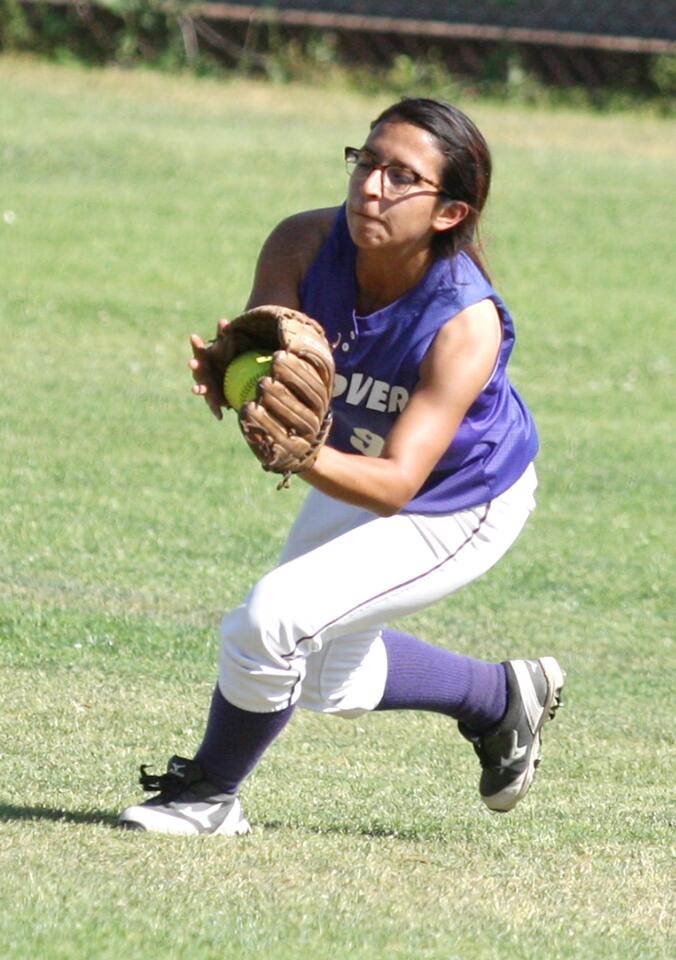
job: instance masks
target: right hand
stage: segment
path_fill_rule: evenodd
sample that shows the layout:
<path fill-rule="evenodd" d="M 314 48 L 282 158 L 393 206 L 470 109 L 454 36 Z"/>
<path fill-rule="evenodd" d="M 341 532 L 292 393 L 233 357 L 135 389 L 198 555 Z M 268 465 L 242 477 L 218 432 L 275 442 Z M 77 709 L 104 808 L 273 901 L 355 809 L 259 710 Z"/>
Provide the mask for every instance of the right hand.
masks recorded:
<path fill-rule="evenodd" d="M 222 409 L 226 404 L 223 392 L 223 385 L 224 367 L 221 361 L 219 337 L 227 325 L 228 320 L 221 320 L 218 325 L 216 340 L 206 343 L 198 334 L 192 334 L 190 340 L 193 356 L 188 365 L 191 370 L 195 383 L 192 388 L 193 395 L 203 397 L 213 415 L 220 420 L 223 416 Z"/>

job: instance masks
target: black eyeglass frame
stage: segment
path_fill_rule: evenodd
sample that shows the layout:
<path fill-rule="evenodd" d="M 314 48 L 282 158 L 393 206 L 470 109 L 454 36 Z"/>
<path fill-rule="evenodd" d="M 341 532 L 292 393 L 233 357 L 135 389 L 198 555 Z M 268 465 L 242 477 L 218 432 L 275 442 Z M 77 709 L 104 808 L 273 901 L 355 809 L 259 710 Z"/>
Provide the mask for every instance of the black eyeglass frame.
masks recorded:
<path fill-rule="evenodd" d="M 410 171 L 416 178 L 414 182 L 406 186 L 402 192 L 393 191 L 398 195 L 403 196 L 413 187 L 421 183 L 425 183 L 433 187 L 441 195 L 451 198 L 441 186 L 413 169 L 401 163 L 376 163 L 372 154 L 363 148 L 348 147 L 344 147 L 344 159 L 349 176 L 356 174 L 356 167 L 360 156 L 365 155 L 373 158 L 373 164 L 367 176 L 378 169 L 381 173 L 381 184 L 384 192 L 384 174 L 387 169 L 392 167 Z M 353 164 L 352 170 L 349 164 Z"/>

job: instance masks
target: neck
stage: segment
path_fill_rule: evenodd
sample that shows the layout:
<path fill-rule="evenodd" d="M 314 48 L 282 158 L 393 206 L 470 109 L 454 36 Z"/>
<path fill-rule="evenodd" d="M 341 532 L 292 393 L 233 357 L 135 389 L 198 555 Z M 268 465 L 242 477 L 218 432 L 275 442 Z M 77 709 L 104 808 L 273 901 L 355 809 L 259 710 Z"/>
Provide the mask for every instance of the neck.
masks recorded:
<path fill-rule="evenodd" d="M 386 254 L 373 251 L 357 250 L 356 275 L 358 289 L 357 308 L 360 313 L 367 314 L 383 308 L 397 300 L 415 286 L 430 268 L 433 258 L 428 247 L 423 250 L 393 258 L 391 253 Z"/>

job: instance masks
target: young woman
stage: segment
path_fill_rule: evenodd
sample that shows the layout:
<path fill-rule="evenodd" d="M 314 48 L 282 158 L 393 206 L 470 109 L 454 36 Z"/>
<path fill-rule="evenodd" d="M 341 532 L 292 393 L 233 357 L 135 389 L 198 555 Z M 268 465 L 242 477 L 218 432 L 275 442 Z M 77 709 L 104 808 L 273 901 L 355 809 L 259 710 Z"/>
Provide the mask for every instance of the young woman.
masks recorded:
<path fill-rule="evenodd" d="M 312 489 L 291 531 L 279 565 L 255 585 L 243 603 L 223 618 L 220 670 L 204 737 L 194 759 L 172 757 L 166 775 L 142 774 L 141 784 L 158 795 L 121 813 L 120 824 L 128 828 L 179 834 L 237 834 L 249 831 L 237 794 L 241 783 L 299 707 L 350 718 L 372 710 L 432 710 L 454 718 L 480 758 L 480 796 L 491 811 L 509 811 L 528 792 L 540 754 L 541 728 L 557 708 L 565 674 L 553 657 L 492 663 L 453 653 L 387 627 L 387 623 L 444 598 L 489 570 L 516 540 L 534 506 L 537 433 L 528 409 L 507 379 L 506 367 L 515 340 L 512 318 L 484 272 L 476 245 L 477 224 L 489 190 L 491 162 L 487 144 L 472 122 L 454 106 L 428 99 L 404 99 L 385 110 L 373 123 L 364 145 L 344 151 L 351 180 L 344 206 L 304 212 L 282 222 L 263 245 L 248 307 L 271 303 L 300 309 L 322 323 L 335 350 L 336 378 L 331 438 L 303 478 Z M 194 390 L 220 418 L 218 377 L 208 343 L 192 336 Z"/>

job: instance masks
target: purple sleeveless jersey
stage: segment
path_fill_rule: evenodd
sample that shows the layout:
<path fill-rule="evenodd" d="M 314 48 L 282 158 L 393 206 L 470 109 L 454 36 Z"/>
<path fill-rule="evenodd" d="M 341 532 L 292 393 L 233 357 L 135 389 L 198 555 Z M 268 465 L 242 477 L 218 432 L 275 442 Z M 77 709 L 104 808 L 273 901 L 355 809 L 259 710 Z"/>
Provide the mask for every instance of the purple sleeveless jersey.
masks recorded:
<path fill-rule="evenodd" d="M 538 436 L 531 414 L 506 376 L 506 366 L 514 344 L 514 324 L 504 304 L 472 259 L 464 253 L 436 261 L 422 280 L 399 300 L 365 317 L 356 315 L 356 248 L 349 234 L 344 206 L 340 210 L 330 234 L 307 273 L 301 287 L 301 309 L 324 325 L 329 341 L 335 345 L 336 383 L 333 406 L 334 423 L 328 443 L 342 452 L 378 456 L 393 425 L 419 381 L 419 367 L 441 326 L 468 306 L 490 297 L 496 305 L 502 319 L 503 339 L 497 366 L 491 379 L 468 412 L 452 442 L 419 492 L 402 511 L 429 514 L 447 513 L 482 504 L 510 488 L 538 453 Z"/>

